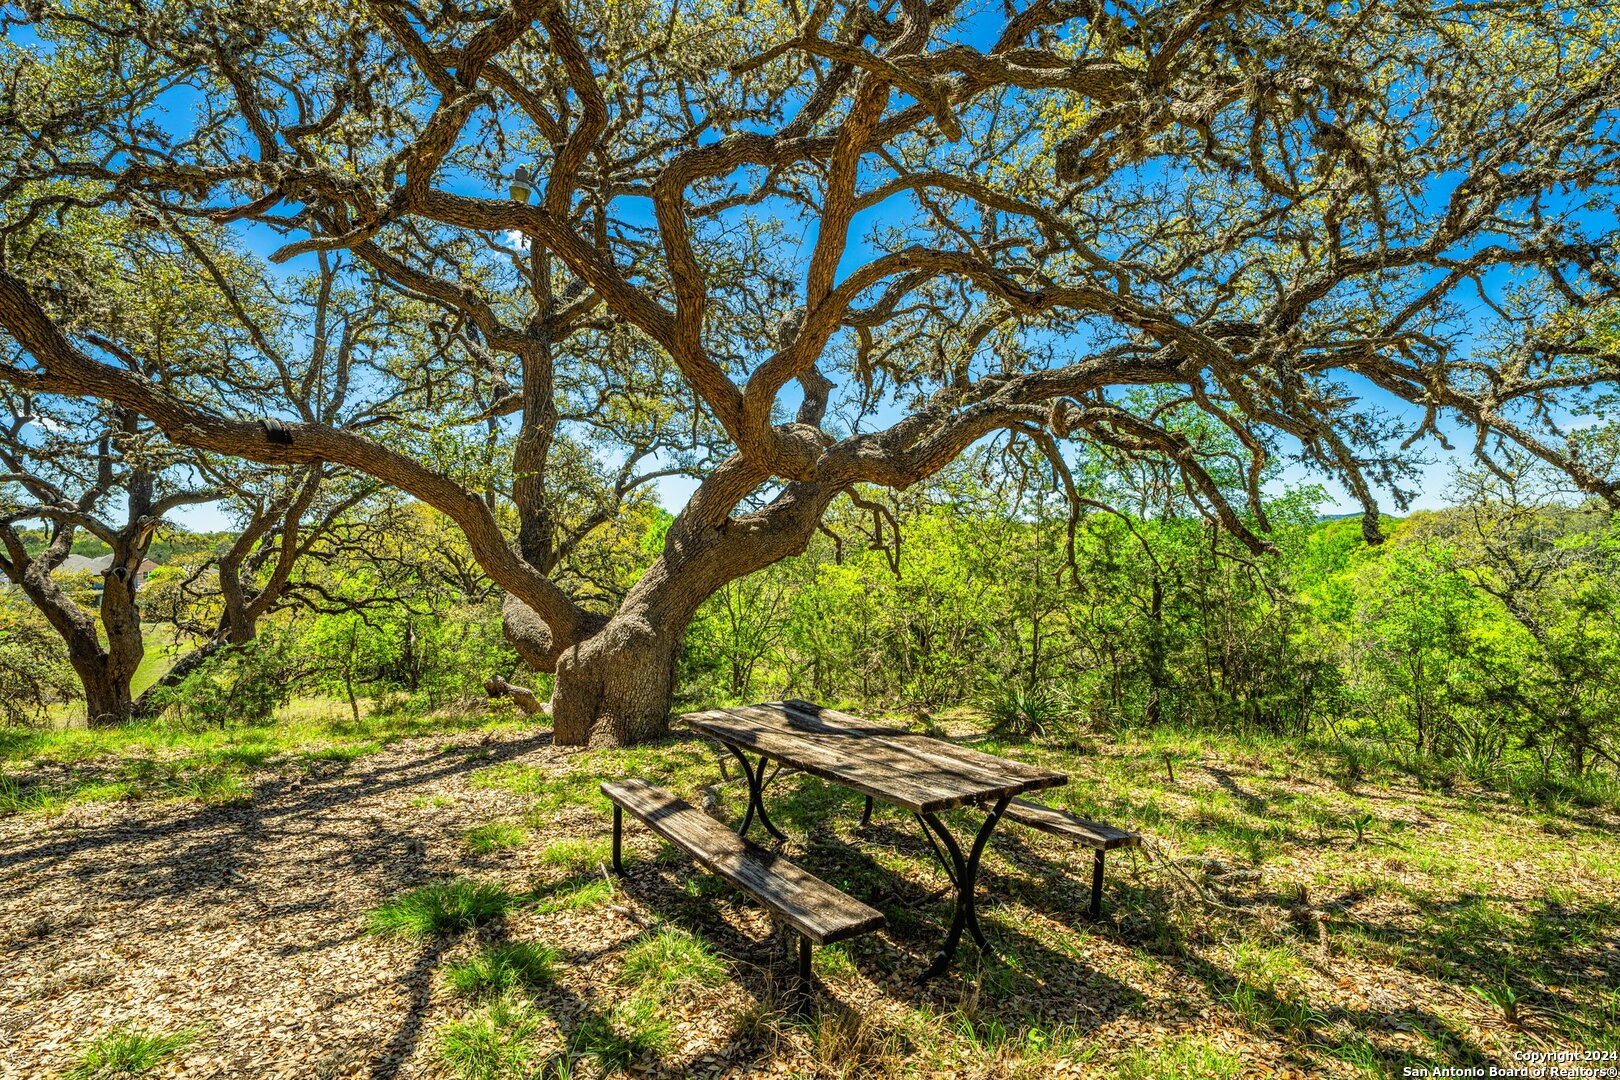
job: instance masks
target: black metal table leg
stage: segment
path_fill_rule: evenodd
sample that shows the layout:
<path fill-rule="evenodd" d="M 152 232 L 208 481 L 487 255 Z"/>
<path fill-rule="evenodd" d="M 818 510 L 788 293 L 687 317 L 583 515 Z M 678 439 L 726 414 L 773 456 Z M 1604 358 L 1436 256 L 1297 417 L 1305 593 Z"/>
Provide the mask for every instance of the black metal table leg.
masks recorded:
<path fill-rule="evenodd" d="M 925 981 L 943 973 L 956 953 L 964 928 L 968 930 L 981 949 L 990 950 L 977 918 L 975 903 L 976 878 L 985 845 L 1010 801 L 1010 797 L 1004 797 L 995 804 L 979 829 L 968 855 L 964 859 L 960 846 L 935 814 L 919 815 L 928 831 L 937 835 L 949 857 L 951 866 L 948 873 L 957 889 L 957 900 L 952 922 L 941 952 L 921 977 Z"/>
<path fill-rule="evenodd" d="M 612 868 L 616 875 L 623 876 L 624 872 L 622 865 L 621 851 L 622 847 L 622 808 L 614 803 L 613 810 L 612 835 Z"/>
<path fill-rule="evenodd" d="M 1104 874 L 1104 850 L 1099 848 L 1094 852 L 1094 862 L 1089 910 L 1090 918 L 1095 921 L 1101 918 L 1102 889 Z"/>
<path fill-rule="evenodd" d="M 863 810 L 859 822 L 862 827 L 869 824 L 870 818 L 874 805 L 874 799 L 869 795 L 865 797 Z"/>
<path fill-rule="evenodd" d="M 742 825 L 738 828 L 739 835 L 746 835 L 756 813 L 764 829 L 777 839 L 786 841 L 787 837 L 770 820 L 763 804 L 762 793 L 764 786 L 780 772 L 780 762 L 767 779 L 764 774 L 764 767 L 768 759 L 761 755 L 756 767 L 743 752 L 728 743 L 726 748 L 741 762 L 749 787 L 749 803 Z"/>

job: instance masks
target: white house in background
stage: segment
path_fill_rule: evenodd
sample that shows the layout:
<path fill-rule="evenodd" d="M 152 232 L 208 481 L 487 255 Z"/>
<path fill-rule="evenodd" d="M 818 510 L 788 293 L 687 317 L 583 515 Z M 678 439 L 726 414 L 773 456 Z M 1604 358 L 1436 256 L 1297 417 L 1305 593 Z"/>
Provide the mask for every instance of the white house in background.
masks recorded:
<path fill-rule="evenodd" d="M 111 566 L 113 557 L 109 554 L 93 559 L 76 554 L 69 554 L 52 574 L 86 573 L 98 578 L 94 586 L 99 589 L 104 583 L 100 580 Z M 149 559 L 144 559 L 136 572 L 136 586 L 139 587 L 145 584 L 152 570 L 157 569 L 157 564 Z"/>
<path fill-rule="evenodd" d="M 53 573 L 63 574 L 86 573 L 98 573 L 105 570 L 111 564 L 111 555 L 105 556 L 99 559 L 92 559 L 76 554 L 69 554 Z"/>

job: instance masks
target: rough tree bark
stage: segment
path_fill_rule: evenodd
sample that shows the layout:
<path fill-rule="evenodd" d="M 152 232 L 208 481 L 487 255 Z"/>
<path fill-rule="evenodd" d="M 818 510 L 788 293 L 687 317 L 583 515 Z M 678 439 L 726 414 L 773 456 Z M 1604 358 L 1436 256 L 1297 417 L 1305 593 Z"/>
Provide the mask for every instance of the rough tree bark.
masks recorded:
<path fill-rule="evenodd" d="M 751 471 L 739 463 L 707 480 L 669 530 L 662 554 L 629 591 L 613 616 L 563 649 L 557 649 L 544 623 L 518 603 L 507 602 L 506 634 L 532 667 L 556 674 L 552 710 L 555 741 L 561 745 L 627 745 L 666 734 L 680 642 L 699 606 L 727 583 L 804 550 L 838 488 L 808 483 L 790 484 L 769 504 L 747 515 L 730 517 L 736 490 L 751 490 Z"/>
<path fill-rule="evenodd" d="M 8 526 L 3 537 L 8 551 L 1 563 L 5 572 L 38 609 L 65 643 L 69 661 L 79 679 L 86 700 L 86 722 L 93 727 L 106 727 L 129 719 L 133 709 L 132 680 L 145 655 L 136 594 L 137 575 L 151 537 L 129 529 L 117 535 L 112 564 L 104 574 L 95 615 L 79 605 L 51 575 L 69 555 L 76 530 L 61 528 L 45 550 L 30 558 Z"/>

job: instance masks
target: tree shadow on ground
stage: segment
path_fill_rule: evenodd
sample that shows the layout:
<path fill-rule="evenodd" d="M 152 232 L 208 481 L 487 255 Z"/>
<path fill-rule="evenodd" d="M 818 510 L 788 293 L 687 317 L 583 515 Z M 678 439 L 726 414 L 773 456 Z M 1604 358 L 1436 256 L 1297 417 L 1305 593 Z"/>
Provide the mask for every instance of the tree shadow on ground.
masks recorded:
<path fill-rule="evenodd" d="M 143 844 L 182 845 L 168 855 L 127 869 L 157 871 L 179 864 L 231 865 L 232 846 L 239 838 L 221 838 L 195 849 L 184 845 L 188 837 L 221 827 L 250 834 L 267 823 L 318 817 L 335 807 L 367 796 L 424 785 L 516 758 L 551 744 L 551 732 L 541 732 L 527 738 L 494 744 L 472 758 L 464 748 L 452 748 L 390 764 L 367 765 L 361 757 L 326 782 L 308 783 L 306 775 L 276 776 L 259 781 L 251 800 L 215 806 L 192 807 L 174 815 L 136 821 L 120 820 L 89 826 L 71 825 L 42 834 L 36 842 L 15 844 L 0 854 L 0 874 L 34 861 L 55 860 L 112 845 Z"/>
<path fill-rule="evenodd" d="M 361 832 L 324 827 L 322 818 L 334 808 L 382 791 L 406 789 L 470 772 L 551 744 L 549 731 L 498 745 L 475 760 L 455 749 L 368 767 L 361 758 L 328 782 L 309 782 L 302 776 L 272 778 L 260 784 L 253 802 L 239 805 L 191 807 L 134 820 L 120 819 L 92 826 L 57 826 L 0 851 L 0 882 L 21 882 L 24 872 L 71 864 L 56 873 L 60 886 L 76 889 L 87 898 L 99 895 L 129 901 L 182 905 L 191 918 L 207 919 L 211 910 L 247 909 L 231 918 L 271 927 L 290 916 L 328 911 L 332 904 L 325 892 L 310 894 L 288 884 L 331 879 L 334 858 L 341 860 L 339 873 L 364 874 L 378 879 L 380 893 L 418 884 L 427 876 L 421 843 L 378 818 Z M 298 848 L 268 856 L 276 869 L 269 878 L 255 870 L 269 827 L 297 830 Z M 7 943 L 26 964 L 32 951 L 45 963 L 56 949 L 50 929 Z M 331 948 L 354 939 L 359 930 L 346 931 L 310 945 L 281 945 L 283 953 Z M 0 900 L 15 900 L 20 885 L 0 884 Z M 117 860 L 93 857 L 103 850 L 117 850 Z"/>
<path fill-rule="evenodd" d="M 917 1000 L 947 1003 L 962 991 L 965 974 L 979 968 L 1000 971 L 1015 984 L 1007 1000 L 1029 1003 L 1043 984 L 1098 987 L 1097 1001 L 1112 1003 L 1079 1023 L 1081 1029 L 1107 1020 L 1139 997 L 1136 992 L 1006 919 L 985 927 L 993 954 L 984 957 L 967 937 L 947 975 L 925 986 L 915 986 L 914 977 L 934 959 L 954 913 L 955 891 L 918 824 L 896 808 L 879 806 L 866 826 L 858 825 L 863 797 L 809 777 L 779 792 L 771 814 L 804 839 L 792 841 L 794 858 L 812 872 L 883 911 L 890 921 L 883 935 L 888 951 L 872 953 L 874 980 L 900 974 Z M 1054 862 L 1027 848 L 1021 858 L 1038 863 L 1052 880 L 1085 877 L 1085 893 L 1065 888 L 1056 894 L 1063 908 L 1084 911 L 1081 895 L 1089 898 L 1090 851 L 1085 851 L 1083 874 L 1066 862 Z M 982 865 L 976 894 L 982 921 L 988 922 L 1010 896 L 1004 868 Z M 966 848 L 983 817 L 973 812 L 952 812 L 946 822 Z M 1007 839 L 1005 821 L 992 836 L 988 848 L 999 855 L 1019 841 Z M 888 851 L 909 863 L 904 874 L 878 860 L 875 851 Z M 1017 969 L 997 969 L 996 951 L 1018 960 Z M 1049 1001 L 1040 1013 L 1060 1012 L 1073 1001 Z M 1014 1020 L 1023 1014 L 1014 1007 L 1006 1015 Z M 992 1016 L 1003 1010 L 989 1005 Z"/>
<path fill-rule="evenodd" d="M 393 1080 L 415 1044 L 422 1036 L 433 994 L 432 974 L 437 970 L 452 942 L 444 939 L 432 939 L 413 960 L 409 968 L 399 973 L 394 980 L 407 1003 L 397 1026 L 382 1049 L 370 1074 L 373 1080 Z"/>
<path fill-rule="evenodd" d="M 1270 801 L 1243 789 L 1229 771 L 1220 767 L 1199 763 L 1196 767 L 1214 779 L 1220 787 L 1240 802 L 1246 812 L 1254 816 L 1266 816 L 1270 806 Z"/>

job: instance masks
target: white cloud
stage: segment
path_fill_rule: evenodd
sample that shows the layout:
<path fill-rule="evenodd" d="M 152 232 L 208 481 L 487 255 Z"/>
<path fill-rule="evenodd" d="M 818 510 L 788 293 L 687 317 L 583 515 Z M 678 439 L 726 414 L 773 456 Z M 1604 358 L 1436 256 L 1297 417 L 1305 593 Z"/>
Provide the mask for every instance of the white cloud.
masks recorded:
<path fill-rule="evenodd" d="M 530 244 L 529 238 L 520 230 L 513 229 L 505 232 L 505 239 L 507 243 L 521 251 L 528 251 Z"/>

